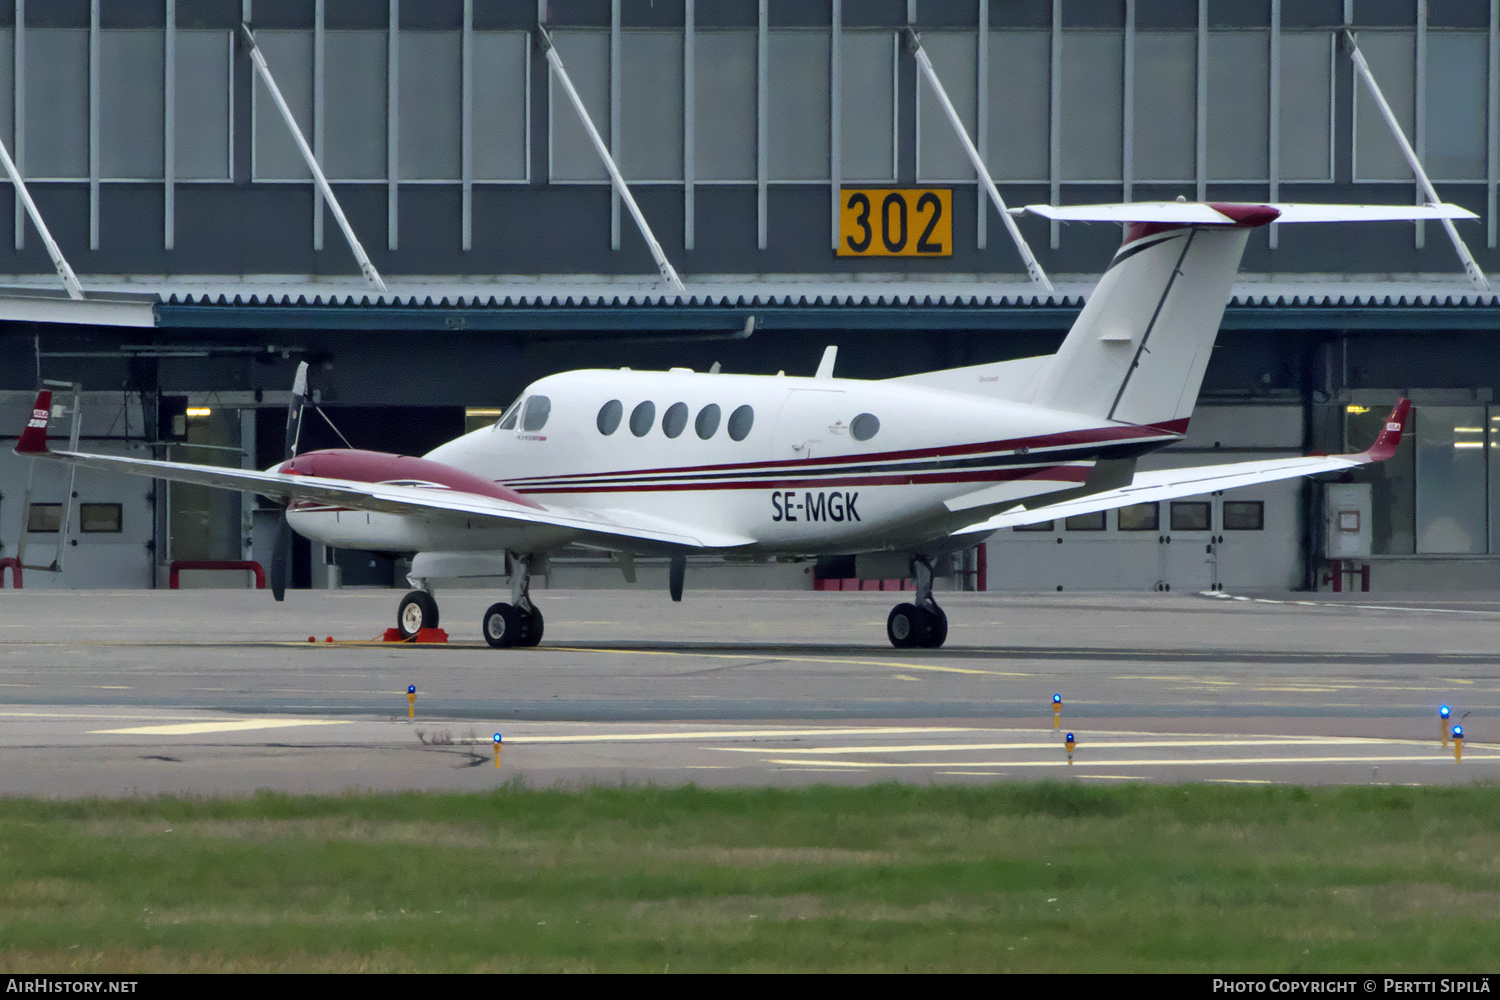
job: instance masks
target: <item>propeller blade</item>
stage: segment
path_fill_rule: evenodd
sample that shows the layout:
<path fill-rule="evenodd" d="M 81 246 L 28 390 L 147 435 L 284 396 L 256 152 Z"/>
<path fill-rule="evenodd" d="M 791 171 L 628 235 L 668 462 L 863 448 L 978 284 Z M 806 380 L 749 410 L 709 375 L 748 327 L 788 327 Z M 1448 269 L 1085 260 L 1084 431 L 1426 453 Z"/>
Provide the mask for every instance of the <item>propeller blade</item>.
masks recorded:
<path fill-rule="evenodd" d="M 292 531 L 288 522 L 286 508 L 282 508 L 271 564 L 271 587 L 275 601 L 279 602 L 284 601 L 288 580 L 291 557 Z"/>
<path fill-rule="evenodd" d="M 686 558 L 682 555 L 675 555 L 670 558 L 669 569 L 669 589 L 672 602 L 681 602 L 684 584 Z"/>
<path fill-rule="evenodd" d="M 305 400 L 307 393 L 307 378 L 308 366 L 306 362 L 299 362 L 288 408 L 285 442 L 285 460 L 296 457 Z"/>

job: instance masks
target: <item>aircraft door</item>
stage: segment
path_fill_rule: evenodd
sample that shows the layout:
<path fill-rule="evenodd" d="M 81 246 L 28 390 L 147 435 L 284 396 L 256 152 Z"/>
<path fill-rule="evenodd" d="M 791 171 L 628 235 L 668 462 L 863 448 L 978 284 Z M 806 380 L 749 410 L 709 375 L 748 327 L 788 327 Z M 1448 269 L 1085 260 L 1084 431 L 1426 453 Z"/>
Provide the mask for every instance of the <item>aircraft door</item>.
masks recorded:
<path fill-rule="evenodd" d="M 848 422 L 855 415 L 838 412 L 847 393 L 839 389 L 809 389 L 797 388 L 790 391 L 779 412 L 775 429 L 777 459 L 809 459 L 827 454 L 839 438 L 847 435 Z"/>

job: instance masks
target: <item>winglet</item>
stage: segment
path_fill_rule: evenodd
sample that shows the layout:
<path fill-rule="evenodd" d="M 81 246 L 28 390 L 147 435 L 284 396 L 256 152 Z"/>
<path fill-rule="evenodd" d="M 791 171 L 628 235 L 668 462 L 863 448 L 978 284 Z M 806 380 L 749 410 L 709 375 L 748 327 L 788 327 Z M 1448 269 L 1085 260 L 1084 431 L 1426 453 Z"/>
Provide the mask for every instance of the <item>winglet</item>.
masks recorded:
<path fill-rule="evenodd" d="M 1403 398 L 1397 404 L 1388 418 L 1374 444 L 1364 453 L 1369 461 L 1386 461 L 1394 455 L 1402 437 L 1410 413 L 1411 399 Z"/>
<path fill-rule="evenodd" d="M 48 453 L 47 438 L 47 428 L 51 413 L 51 391 L 43 389 L 39 392 L 29 419 L 14 449 L 17 455 L 40 455 Z"/>

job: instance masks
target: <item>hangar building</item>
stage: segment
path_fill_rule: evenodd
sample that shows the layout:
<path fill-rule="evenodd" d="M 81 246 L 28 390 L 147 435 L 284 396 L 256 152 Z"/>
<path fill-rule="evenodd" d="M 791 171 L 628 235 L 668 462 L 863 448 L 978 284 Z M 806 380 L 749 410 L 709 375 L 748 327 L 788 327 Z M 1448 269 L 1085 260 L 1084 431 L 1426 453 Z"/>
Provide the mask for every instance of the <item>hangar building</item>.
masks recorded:
<path fill-rule="evenodd" d="M 1496 0 L 246 0 L 0 0 L 0 136 L 85 295 L 69 298 L 18 192 L 0 210 L 0 433 L 18 434 L 39 378 L 79 384 L 84 447 L 262 468 L 278 460 L 284 407 L 296 363 L 309 361 L 316 400 L 332 423 L 309 415 L 307 446 L 338 445 L 333 425 L 356 446 L 417 454 L 493 416 L 537 376 L 579 366 L 811 373 L 825 345 L 839 344 L 839 375 L 876 378 L 1052 351 L 1120 240 L 1117 226 L 1019 222 L 1057 290 L 1034 286 L 907 44 L 913 28 L 1009 205 L 1200 199 L 1409 204 L 1426 198 L 1340 40 L 1347 25 L 1442 197 L 1481 215 L 1458 229 L 1483 270 L 1500 272 L 1500 11 Z M 1253 235 L 1188 437 L 1154 461 L 1187 464 L 1364 448 L 1400 393 L 1415 400 L 1415 427 L 1395 459 L 1338 484 L 1293 482 L 1002 533 L 987 544 L 987 587 L 1280 590 L 1352 585 L 1365 565 L 1376 589 L 1500 586 L 1500 357 L 1495 296 L 1469 283 L 1441 226 L 1385 222 L 1366 226 L 1268 227 Z M 262 549 L 256 500 L 82 471 L 71 508 L 65 474 L 0 454 L 0 555 L 43 566 L 62 554 L 62 572 L 26 571 L 25 587 L 156 587 L 173 559 L 243 559 Z M 671 294 L 546 57 L 548 37 L 689 295 Z M 255 65 L 245 24 L 387 292 L 369 284 Z M 304 585 L 400 585 L 396 559 L 304 550 L 297 576 Z M 907 190 L 860 253 L 845 228 L 857 191 Z M 747 585 L 810 586 L 832 568 L 729 566 L 716 579 Z M 551 586 L 590 582 L 589 563 L 558 560 Z M 934 206 L 949 217 L 930 237 Z"/>

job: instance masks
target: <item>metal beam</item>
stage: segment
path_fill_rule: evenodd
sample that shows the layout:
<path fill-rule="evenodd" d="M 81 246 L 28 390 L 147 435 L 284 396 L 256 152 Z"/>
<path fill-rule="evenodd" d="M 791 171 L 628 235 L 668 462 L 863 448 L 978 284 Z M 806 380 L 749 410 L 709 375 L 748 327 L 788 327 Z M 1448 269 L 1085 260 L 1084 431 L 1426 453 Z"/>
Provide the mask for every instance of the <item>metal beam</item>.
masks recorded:
<path fill-rule="evenodd" d="M 250 25 L 241 23 L 241 35 L 257 71 L 272 97 L 313 176 L 317 186 L 339 224 L 366 280 L 382 293 L 387 291 L 386 285 L 356 236 L 328 182 L 326 177 L 273 78 L 263 55 L 256 44 Z"/>
<path fill-rule="evenodd" d="M 26 211 L 42 238 L 59 277 L 71 298 L 81 301 L 84 297 L 79 281 L 51 235 L 16 166 L 0 139 L 0 161 Z M 22 224 L 18 218 L 18 225 Z"/>
<path fill-rule="evenodd" d="M 1415 151 L 1402 130 L 1393 111 L 1383 95 L 1351 32 L 1344 28 L 1343 37 L 1356 69 L 1383 115 L 1392 134 L 1431 204 L 1438 204 L 1442 202 L 1426 173 Z M 1490 289 L 1489 282 L 1475 261 L 1451 220 L 1446 219 L 1441 222 L 1475 289 L 1486 293 Z"/>
<path fill-rule="evenodd" d="M 997 189 L 985 163 L 953 106 L 915 32 L 907 27 L 906 36 L 919 68 L 931 86 L 956 134 L 969 157 L 979 179 L 999 213 L 1026 267 L 1027 272 L 1032 281 L 1043 286 L 1050 294 L 1054 289 L 1026 242 Z"/>
<path fill-rule="evenodd" d="M 538 24 L 538 36 L 552 71 L 562 85 L 580 120 L 609 174 L 616 194 L 627 206 L 650 250 L 663 279 L 676 293 L 685 294 L 686 290 L 679 276 L 665 255 L 624 180 L 612 155 L 600 136 L 567 73 L 546 29 Z"/>

